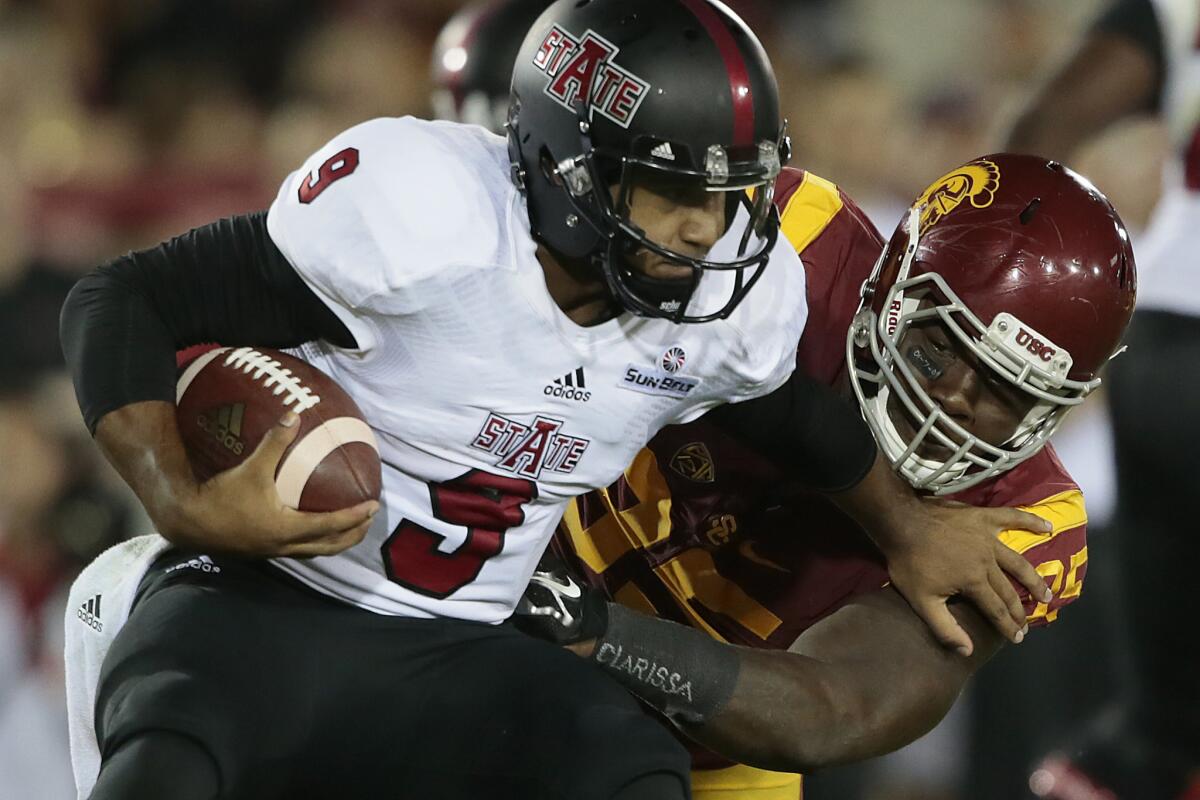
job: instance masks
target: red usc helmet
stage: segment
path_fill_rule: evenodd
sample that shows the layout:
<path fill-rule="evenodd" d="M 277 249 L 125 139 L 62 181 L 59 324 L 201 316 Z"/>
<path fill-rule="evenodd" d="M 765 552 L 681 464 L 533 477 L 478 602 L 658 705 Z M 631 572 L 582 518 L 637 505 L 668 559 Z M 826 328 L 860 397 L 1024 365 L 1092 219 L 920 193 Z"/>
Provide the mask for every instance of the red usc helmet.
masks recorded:
<path fill-rule="evenodd" d="M 974 160 L 937 179 L 917 199 L 896 230 L 863 289 L 862 300 L 848 335 L 847 354 L 851 383 L 869 425 L 892 464 L 914 487 L 944 494 L 960 491 L 1004 472 L 1038 452 L 1068 413 L 1100 384 L 1099 371 L 1116 352 L 1134 307 L 1137 286 L 1134 258 L 1125 226 L 1105 196 L 1088 180 L 1060 164 L 1031 156 L 996 154 Z M 933 318 L 973 353 L 979 365 L 1035 398 L 1032 407 L 1009 440 L 1001 443 L 983 442 L 948 416 L 923 388 L 899 345 L 910 325 Z M 928 458 L 917 451 L 925 442 L 954 452 L 947 459 Z M 907 415 L 915 436 L 901 436 L 888 411 Z"/>

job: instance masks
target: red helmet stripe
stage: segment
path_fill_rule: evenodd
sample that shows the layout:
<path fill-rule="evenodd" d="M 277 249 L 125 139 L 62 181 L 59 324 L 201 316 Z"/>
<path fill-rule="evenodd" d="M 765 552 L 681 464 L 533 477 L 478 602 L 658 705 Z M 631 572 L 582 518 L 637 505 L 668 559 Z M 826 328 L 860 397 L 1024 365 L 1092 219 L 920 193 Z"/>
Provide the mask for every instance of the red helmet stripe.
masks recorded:
<path fill-rule="evenodd" d="M 734 118 L 733 145 L 753 145 L 755 110 L 753 96 L 746 62 L 734 37 L 706 0 L 679 0 L 697 18 L 717 47 L 728 73 Z"/>

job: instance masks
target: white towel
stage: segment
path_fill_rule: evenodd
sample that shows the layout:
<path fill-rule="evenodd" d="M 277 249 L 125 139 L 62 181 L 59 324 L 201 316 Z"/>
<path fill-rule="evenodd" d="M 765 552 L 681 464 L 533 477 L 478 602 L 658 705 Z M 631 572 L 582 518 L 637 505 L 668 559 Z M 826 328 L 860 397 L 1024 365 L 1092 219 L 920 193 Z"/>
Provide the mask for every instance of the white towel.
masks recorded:
<path fill-rule="evenodd" d="M 129 616 L 137 588 L 151 563 L 171 545 L 161 536 L 154 534 L 132 539 L 112 547 L 98 557 L 81 573 L 72 586 L 66 610 L 65 668 L 71 760 L 79 799 L 86 800 L 98 778 L 101 760 L 94 722 L 95 702 L 100 669 L 111 644 Z"/>

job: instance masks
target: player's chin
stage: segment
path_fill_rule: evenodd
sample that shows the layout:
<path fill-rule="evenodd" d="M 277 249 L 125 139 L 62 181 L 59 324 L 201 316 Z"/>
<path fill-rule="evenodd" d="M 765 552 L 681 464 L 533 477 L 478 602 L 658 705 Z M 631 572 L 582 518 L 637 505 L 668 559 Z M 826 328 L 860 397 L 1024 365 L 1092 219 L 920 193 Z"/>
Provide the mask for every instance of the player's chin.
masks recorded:
<path fill-rule="evenodd" d="M 955 453 L 954 449 L 927 437 L 914 452 L 918 457 L 926 460 L 943 461 L 951 459 Z M 916 435 L 916 429 L 907 416 L 898 412 L 893 409 L 889 409 L 889 416 L 900 438 L 906 443 L 911 443 Z"/>
<path fill-rule="evenodd" d="M 691 267 L 670 261 L 664 258 L 648 254 L 640 259 L 635 257 L 632 267 L 644 277 L 657 281 L 676 282 L 690 281 L 694 272 Z"/>

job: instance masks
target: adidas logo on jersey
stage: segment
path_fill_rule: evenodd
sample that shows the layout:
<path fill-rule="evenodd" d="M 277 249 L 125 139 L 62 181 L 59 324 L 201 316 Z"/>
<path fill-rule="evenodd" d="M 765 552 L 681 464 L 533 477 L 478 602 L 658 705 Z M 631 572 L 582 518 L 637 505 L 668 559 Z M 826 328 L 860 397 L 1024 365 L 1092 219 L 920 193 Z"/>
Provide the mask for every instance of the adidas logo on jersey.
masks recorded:
<path fill-rule="evenodd" d="M 240 438 L 245 407 L 242 403 L 216 408 L 215 415 L 203 414 L 197 418 L 197 423 L 202 430 L 216 438 L 225 447 L 236 455 L 241 455 L 244 450 L 244 443 Z"/>
<path fill-rule="evenodd" d="M 586 390 L 585 377 L 583 367 L 578 367 L 574 371 L 554 380 L 544 388 L 544 395 L 582 402 L 587 402 L 590 398 L 592 392 Z"/>
<path fill-rule="evenodd" d="M 84 603 L 77 611 L 77 617 L 87 625 L 97 632 L 102 632 L 103 628 L 103 624 L 100 619 L 101 594 L 98 594 Z"/>
<path fill-rule="evenodd" d="M 215 564 L 209 556 L 205 555 L 201 555 L 196 558 L 171 566 L 164 571 L 164 574 L 169 574 L 179 570 L 188 569 L 192 569 L 208 573 L 219 573 L 223 570 Z"/>

